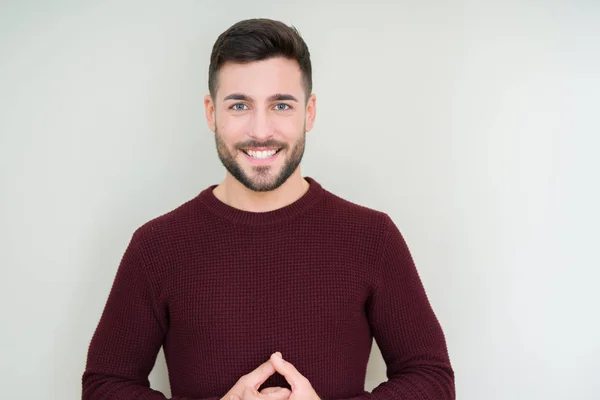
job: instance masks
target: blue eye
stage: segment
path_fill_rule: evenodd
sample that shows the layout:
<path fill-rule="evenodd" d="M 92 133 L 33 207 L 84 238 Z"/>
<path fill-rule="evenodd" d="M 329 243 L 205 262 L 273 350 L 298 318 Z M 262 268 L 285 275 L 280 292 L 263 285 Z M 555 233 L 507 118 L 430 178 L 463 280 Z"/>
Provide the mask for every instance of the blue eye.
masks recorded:
<path fill-rule="evenodd" d="M 235 111 L 243 111 L 244 109 L 245 108 L 241 108 L 237 107 L 240 106 L 245 107 L 246 105 L 242 103 L 236 103 L 231 106 L 230 109 L 233 109 Z"/>
<path fill-rule="evenodd" d="M 288 104 L 282 103 L 280 103 L 275 106 L 278 111 L 284 111 L 290 109 L 290 106 Z M 286 108 L 284 108 L 280 107 L 282 106 Z"/>
<path fill-rule="evenodd" d="M 232 105 L 231 104 L 230 109 L 236 111 L 243 111 L 247 109 L 248 109 L 246 104 L 242 103 L 236 103 Z M 283 103 L 280 103 L 275 105 L 274 109 L 277 111 L 286 111 L 290 109 L 292 108 L 287 104 Z"/>

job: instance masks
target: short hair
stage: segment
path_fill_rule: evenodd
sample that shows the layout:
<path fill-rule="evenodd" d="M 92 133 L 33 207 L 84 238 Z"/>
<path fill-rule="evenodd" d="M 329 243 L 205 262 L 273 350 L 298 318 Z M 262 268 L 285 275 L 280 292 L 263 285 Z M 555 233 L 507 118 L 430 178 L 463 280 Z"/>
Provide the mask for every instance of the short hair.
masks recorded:
<path fill-rule="evenodd" d="M 312 71 L 309 48 L 295 27 L 286 25 L 282 22 L 270 19 L 260 18 L 242 20 L 234 24 L 219 36 L 213 46 L 210 60 L 208 84 L 210 94 L 214 100 L 217 91 L 219 70 L 226 62 L 245 63 L 279 57 L 296 60 L 299 65 L 302 75 L 303 83 L 307 102 L 312 90 Z"/>

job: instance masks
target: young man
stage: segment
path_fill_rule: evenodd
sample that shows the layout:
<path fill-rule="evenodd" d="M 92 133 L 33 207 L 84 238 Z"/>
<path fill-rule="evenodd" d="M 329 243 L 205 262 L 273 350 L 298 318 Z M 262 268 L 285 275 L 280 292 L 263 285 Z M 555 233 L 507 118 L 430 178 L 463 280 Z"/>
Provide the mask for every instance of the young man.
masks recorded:
<path fill-rule="evenodd" d="M 312 129 L 316 113 L 316 98 L 312 92 L 311 65 L 308 47 L 295 29 L 267 18 L 238 22 L 218 37 L 212 52 L 205 108 L 209 128 L 214 132 L 218 154 L 227 171 L 224 181 L 201 191 L 197 197 L 136 229 L 124 254 L 98 326 L 91 341 L 83 383 L 83 399 L 165 399 L 164 395 L 149 388 L 148 376 L 163 345 L 174 399 L 308 400 L 327 399 L 455 399 L 454 378 L 442 330 L 429 303 L 408 248 L 399 231 L 387 214 L 351 203 L 327 191 L 314 178 L 301 176 L 300 165 L 304 150 L 306 132 Z M 365 375 L 373 338 L 377 341 L 387 366 L 388 380 L 369 393 L 364 390 Z"/>

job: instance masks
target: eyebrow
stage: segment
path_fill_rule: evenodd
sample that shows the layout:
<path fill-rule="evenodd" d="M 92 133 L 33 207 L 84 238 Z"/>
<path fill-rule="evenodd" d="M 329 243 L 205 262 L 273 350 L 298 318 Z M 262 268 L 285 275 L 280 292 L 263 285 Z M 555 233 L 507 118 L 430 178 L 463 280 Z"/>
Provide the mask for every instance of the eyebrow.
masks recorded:
<path fill-rule="evenodd" d="M 279 93 L 271 96 L 267 99 L 269 102 L 276 101 L 291 101 L 298 102 L 297 98 L 289 94 L 285 94 Z M 242 101 L 253 102 L 252 98 L 242 93 L 233 93 L 226 96 L 223 101 L 232 100 L 237 100 Z"/>

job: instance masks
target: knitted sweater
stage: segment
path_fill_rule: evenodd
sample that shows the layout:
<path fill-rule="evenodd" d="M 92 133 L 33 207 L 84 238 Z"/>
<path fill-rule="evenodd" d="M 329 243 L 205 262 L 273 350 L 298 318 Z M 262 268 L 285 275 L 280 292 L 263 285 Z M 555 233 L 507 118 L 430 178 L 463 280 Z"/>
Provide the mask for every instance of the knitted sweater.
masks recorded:
<path fill-rule="evenodd" d="M 167 399 L 163 394 L 150 388 L 148 378 L 160 348 L 164 348 L 173 399 L 221 399 L 240 377 L 267 360 L 271 353 L 278 351 L 304 375 L 322 399 L 442 400 L 455 398 L 454 379 L 443 332 L 429 302 L 407 246 L 397 227 L 387 214 L 352 203 L 329 192 L 313 178 L 305 177 L 311 186 L 303 196 L 291 204 L 270 212 L 248 212 L 227 205 L 214 196 L 212 185 L 181 206 L 144 224 L 134 232 L 121 260 L 104 309 L 89 347 L 86 368 L 82 377 L 84 399 Z M 370 392 L 364 390 L 366 370 L 373 339 L 377 342 L 387 366 L 387 380 Z M 260 387 L 291 386 L 276 372 Z"/>

